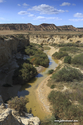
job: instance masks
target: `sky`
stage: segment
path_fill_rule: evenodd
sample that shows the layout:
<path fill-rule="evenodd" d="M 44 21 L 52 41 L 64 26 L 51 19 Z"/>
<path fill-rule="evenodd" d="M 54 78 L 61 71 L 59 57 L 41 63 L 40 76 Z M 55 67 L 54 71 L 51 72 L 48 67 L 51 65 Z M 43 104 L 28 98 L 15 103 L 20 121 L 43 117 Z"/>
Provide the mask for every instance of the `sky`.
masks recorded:
<path fill-rule="evenodd" d="M 76 27 L 83 27 L 83 0 L 0 0 L 0 24 L 18 23 L 24 23 L 22 24 L 32 23 L 34 25 L 39 25 L 43 23 L 54 24 L 57 26 L 68 25 L 72 25 Z"/>

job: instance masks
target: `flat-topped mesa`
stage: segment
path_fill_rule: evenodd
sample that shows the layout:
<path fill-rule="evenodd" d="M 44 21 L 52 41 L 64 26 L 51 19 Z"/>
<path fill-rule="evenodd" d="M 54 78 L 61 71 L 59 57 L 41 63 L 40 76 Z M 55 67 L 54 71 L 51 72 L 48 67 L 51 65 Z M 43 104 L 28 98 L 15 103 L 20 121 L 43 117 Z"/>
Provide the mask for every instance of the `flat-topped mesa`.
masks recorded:
<path fill-rule="evenodd" d="M 18 31 L 22 30 L 33 31 L 83 31 L 82 27 L 81 29 L 79 28 L 75 28 L 75 27 L 71 25 L 57 26 L 55 24 L 51 24 L 43 23 L 39 25 L 34 25 L 30 23 L 24 24 L 19 24 L 15 23 L 17 24 L 0 24 L 0 30 L 20 30 Z"/>
<path fill-rule="evenodd" d="M 58 26 L 63 32 L 63 30 L 66 31 L 78 31 L 80 30 L 71 25 L 64 25 L 62 26 Z"/>

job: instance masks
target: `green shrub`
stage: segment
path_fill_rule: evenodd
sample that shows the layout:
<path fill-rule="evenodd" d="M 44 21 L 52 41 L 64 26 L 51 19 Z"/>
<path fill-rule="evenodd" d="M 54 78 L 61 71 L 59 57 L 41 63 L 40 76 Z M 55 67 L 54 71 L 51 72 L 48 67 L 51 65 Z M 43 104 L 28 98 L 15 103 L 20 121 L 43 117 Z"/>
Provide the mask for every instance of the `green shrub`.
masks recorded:
<path fill-rule="evenodd" d="M 55 85 L 51 85 L 51 89 L 55 88 Z"/>
<path fill-rule="evenodd" d="M 59 46 L 57 47 L 74 47 L 72 46 L 76 47 L 79 47 L 81 45 L 78 43 L 62 43 L 57 45 Z"/>
<path fill-rule="evenodd" d="M 26 54 L 29 54 L 27 55 L 31 56 L 30 61 L 32 64 L 37 65 L 35 66 L 41 65 L 45 67 L 48 67 L 49 65 L 49 60 L 47 55 L 43 52 L 32 45 L 28 46 L 27 46 L 25 50 Z"/>
<path fill-rule="evenodd" d="M 60 59 L 65 56 L 68 56 L 68 53 L 64 52 L 60 52 L 62 51 L 58 52 L 55 52 L 52 56 L 56 59 Z"/>
<path fill-rule="evenodd" d="M 65 67 L 60 70 L 56 72 L 52 75 L 52 79 L 55 79 L 57 81 L 66 81 L 64 82 L 71 81 L 71 83 L 74 79 L 78 80 L 82 80 L 83 79 L 83 75 L 80 71 L 80 70 L 73 68 L 69 67 Z"/>
<path fill-rule="evenodd" d="M 22 68 L 19 72 L 19 76 L 22 80 L 27 82 L 36 75 L 37 75 L 37 71 L 35 67 L 33 67 L 33 65 L 26 63 L 25 62 L 22 66 Z"/>
<path fill-rule="evenodd" d="M 51 69 L 48 71 L 48 74 L 52 74 L 54 71 L 55 70 Z"/>
<path fill-rule="evenodd" d="M 22 67 L 19 68 L 15 70 L 13 78 L 13 84 L 24 84 L 30 80 L 35 76 L 37 75 L 37 71 L 35 67 L 32 66 L 34 65 L 27 63 L 23 63 Z"/>
<path fill-rule="evenodd" d="M 70 61 L 74 64 L 81 65 L 83 65 L 83 52 L 82 54 L 77 55 Z"/>
<path fill-rule="evenodd" d="M 71 61 L 71 56 L 66 56 L 64 59 L 64 63 L 69 63 L 70 65 Z"/>
<path fill-rule="evenodd" d="M 75 105 L 71 105 L 73 104 L 69 101 L 69 99 L 66 94 L 63 93 L 59 91 L 55 92 L 57 91 L 51 91 L 49 95 L 48 96 L 49 101 L 50 101 L 53 106 L 53 107 L 52 111 L 54 116 L 58 118 L 56 119 L 64 119 L 69 120 L 67 119 L 73 120 L 71 119 L 77 120 L 78 118 L 79 123 L 82 123 L 80 125 L 83 123 L 83 108 Z"/>
<path fill-rule="evenodd" d="M 28 98 L 24 97 L 22 97 L 18 98 L 17 96 L 8 101 L 8 104 L 9 108 L 12 108 L 19 112 L 19 114 L 23 113 L 24 110 L 25 112 L 25 106 L 28 102 Z"/>
<path fill-rule="evenodd" d="M 70 105 L 71 105 L 71 103 L 67 97 L 63 94 L 61 92 L 51 91 L 49 95 L 48 96 L 49 101 L 50 101 L 53 106 L 53 112 L 54 116 L 58 116 L 59 118 L 63 118 L 64 117 L 63 114 L 67 115 L 65 114 L 67 113 L 65 113 Z M 60 114 L 59 115 L 59 113 L 60 113 Z"/>
<path fill-rule="evenodd" d="M 76 47 L 71 47 L 68 46 L 60 48 L 61 53 L 63 51 L 68 51 L 74 53 L 78 51 L 80 49 Z"/>

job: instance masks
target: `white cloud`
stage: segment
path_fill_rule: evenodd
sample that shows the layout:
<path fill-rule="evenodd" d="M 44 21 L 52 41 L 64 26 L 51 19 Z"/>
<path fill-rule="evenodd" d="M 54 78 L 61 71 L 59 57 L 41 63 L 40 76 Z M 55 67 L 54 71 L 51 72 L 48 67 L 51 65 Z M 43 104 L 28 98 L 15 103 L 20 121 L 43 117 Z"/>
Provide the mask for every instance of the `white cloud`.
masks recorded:
<path fill-rule="evenodd" d="M 0 0 L 0 3 L 4 2 L 2 1 L 4 0 Z"/>
<path fill-rule="evenodd" d="M 64 2 L 59 6 L 70 6 L 71 4 L 72 3 Z"/>
<path fill-rule="evenodd" d="M 55 8 L 52 6 L 47 5 L 45 4 L 40 4 L 42 5 L 34 6 L 31 8 L 27 10 L 29 11 L 33 11 L 31 10 L 36 11 L 38 11 L 42 14 L 56 14 L 66 12 L 63 10 L 59 10 Z"/>
<path fill-rule="evenodd" d="M 63 20 L 61 18 L 55 17 L 49 17 L 39 16 L 34 19 L 35 20 Z"/>
<path fill-rule="evenodd" d="M 83 17 L 83 14 L 81 13 L 78 13 L 74 14 L 74 17 Z"/>
<path fill-rule="evenodd" d="M 24 15 L 28 14 L 27 11 L 21 11 L 17 13 L 20 15 Z"/>
<path fill-rule="evenodd" d="M 18 6 L 21 6 L 19 3 Z"/>
<path fill-rule="evenodd" d="M 69 19 L 69 21 L 78 22 L 79 21 L 83 21 L 83 19 Z"/>
<path fill-rule="evenodd" d="M 76 6 L 76 4 L 71 4 L 74 6 Z"/>
<path fill-rule="evenodd" d="M 28 13 L 28 16 L 31 17 L 35 17 L 35 15 L 30 13 Z"/>
<path fill-rule="evenodd" d="M 29 5 L 25 3 L 22 5 L 25 6 L 25 7 Z"/>

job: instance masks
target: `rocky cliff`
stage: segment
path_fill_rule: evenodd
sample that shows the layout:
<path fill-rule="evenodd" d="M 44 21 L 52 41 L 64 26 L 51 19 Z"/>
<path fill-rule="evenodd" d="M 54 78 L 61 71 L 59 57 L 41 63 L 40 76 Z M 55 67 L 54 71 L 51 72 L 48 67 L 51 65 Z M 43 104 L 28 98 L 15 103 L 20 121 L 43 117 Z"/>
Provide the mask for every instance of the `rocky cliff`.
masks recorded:
<path fill-rule="evenodd" d="M 0 37 L 0 67 L 5 64 L 11 59 L 12 59 L 13 55 L 17 53 L 18 50 L 29 44 L 29 40 L 28 35 L 25 39 L 25 37 L 23 38 L 19 38 L 15 36 L 16 37 L 12 36 L 5 36 L 5 39 L 4 37 Z"/>
<path fill-rule="evenodd" d="M 32 116 L 34 115 L 30 114 L 25 113 L 27 114 L 23 117 L 21 116 L 19 116 L 18 112 L 13 109 L 8 108 L 8 107 L 9 106 L 4 103 L 3 102 L 1 95 L 0 96 L 0 125 L 39 125 L 40 124 L 40 120 L 38 117 L 34 117 Z"/>

